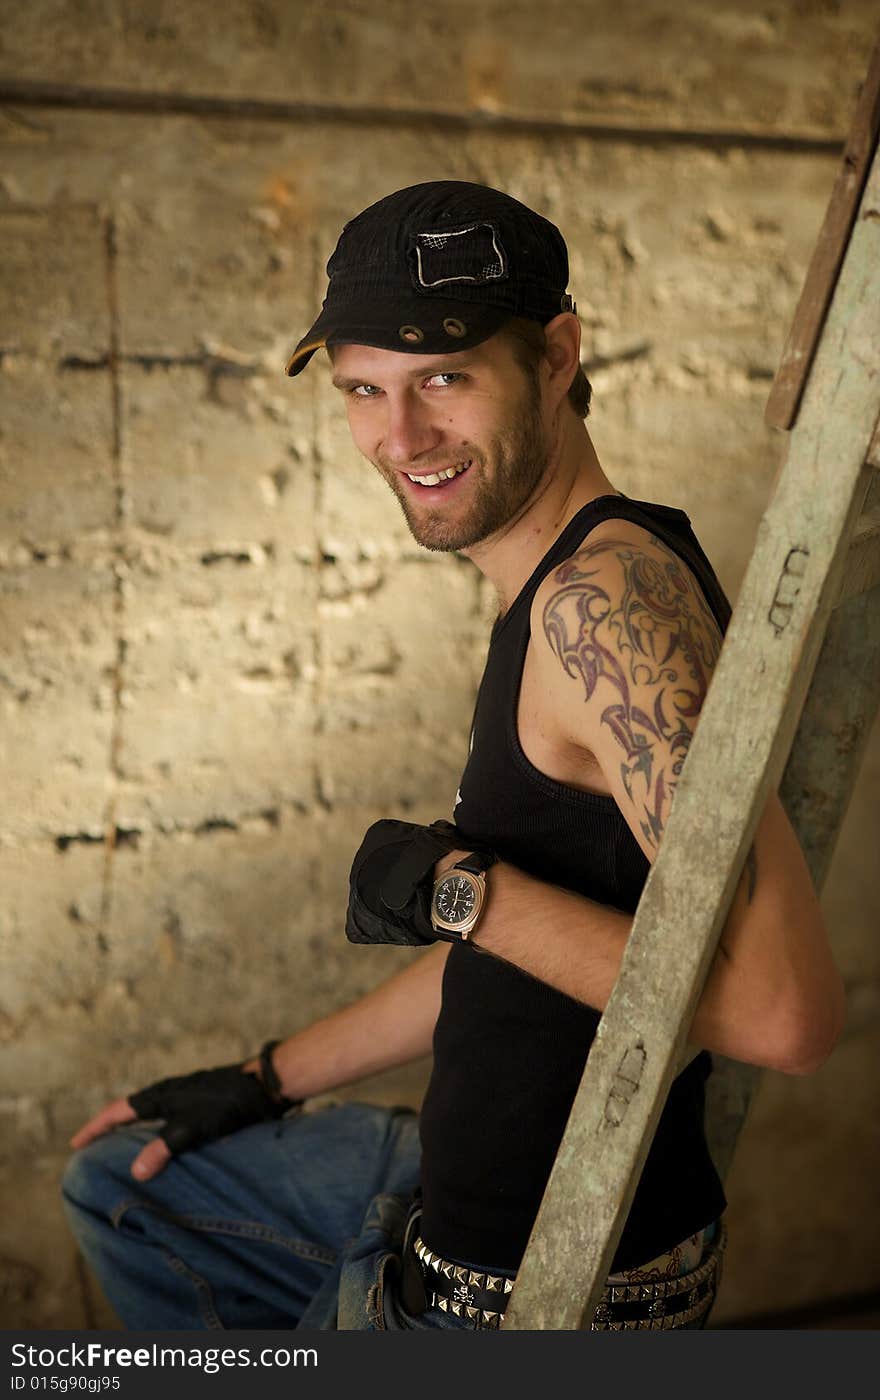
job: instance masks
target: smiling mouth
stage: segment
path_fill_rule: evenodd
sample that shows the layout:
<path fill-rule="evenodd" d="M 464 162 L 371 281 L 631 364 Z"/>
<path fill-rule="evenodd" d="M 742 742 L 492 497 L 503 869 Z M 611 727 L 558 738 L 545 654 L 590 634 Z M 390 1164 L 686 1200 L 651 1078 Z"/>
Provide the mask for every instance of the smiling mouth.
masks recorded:
<path fill-rule="evenodd" d="M 472 463 L 472 458 L 462 463 L 430 474 L 420 475 L 405 473 L 410 481 L 420 486 L 433 487 L 443 484 L 468 470 Z"/>

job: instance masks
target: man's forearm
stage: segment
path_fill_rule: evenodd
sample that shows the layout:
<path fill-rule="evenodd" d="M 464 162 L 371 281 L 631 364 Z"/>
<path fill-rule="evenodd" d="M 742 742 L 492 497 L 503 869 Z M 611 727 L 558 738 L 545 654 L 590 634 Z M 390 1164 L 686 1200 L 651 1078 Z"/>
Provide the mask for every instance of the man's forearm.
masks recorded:
<path fill-rule="evenodd" d="M 632 916 L 588 900 L 579 894 L 534 879 L 515 867 L 501 862 L 491 872 L 491 893 L 473 941 L 475 950 L 497 956 L 581 1002 L 603 1011 L 614 986 L 632 924 Z"/>
<path fill-rule="evenodd" d="M 330 1090 L 427 1055 L 431 1051 L 433 1033 L 440 1007 L 442 976 L 449 947 L 445 944 L 433 947 L 412 964 L 357 1001 L 285 1039 L 274 1051 L 273 1063 L 287 1098 L 301 1099 Z"/>
<path fill-rule="evenodd" d="M 845 1010 L 841 985 L 803 858 L 776 797 L 769 802 L 756 836 L 758 878 L 754 890 L 750 873 L 743 876 L 727 920 L 688 1035 L 690 1044 L 744 1061 L 789 1072 L 805 1072 L 819 1067 L 839 1034 Z M 632 923 L 631 916 L 530 877 L 503 862 L 490 871 L 490 897 L 474 939 L 475 947 L 500 957 L 581 1002 L 604 1011 L 617 977 Z M 456 852 L 443 865 L 455 863 Z"/>
<path fill-rule="evenodd" d="M 514 867 L 501 864 L 494 870 L 492 895 L 474 941 L 475 955 L 483 953 L 499 957 L 580 1002 L 603 1012 L 617 978 L 633 921 L 632 916 L 591 901 L 575 893 L 532 879 Z M 744 1040 L 720 1012 L 716 973 L 710 975 L 690 1031 L 689 1042 L 700 1049 L 709 1049 L 736 1058 L 751 1059 Z"/>

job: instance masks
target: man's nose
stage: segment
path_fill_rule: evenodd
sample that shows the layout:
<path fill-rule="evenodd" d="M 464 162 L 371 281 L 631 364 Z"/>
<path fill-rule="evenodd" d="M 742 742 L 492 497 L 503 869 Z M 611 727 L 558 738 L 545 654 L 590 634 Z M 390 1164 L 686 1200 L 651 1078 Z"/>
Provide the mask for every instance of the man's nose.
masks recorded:
<path fill-rule="evenodd" d="M 441 434 L 434 423 L 427 407 L 411 396 L 405 395 L 395 399 L 389 397 L 388 410 L 384 447 L 387 460 L 397 467 L 404 467 L 426 452 L 430 451 L 440 444 Z"/>

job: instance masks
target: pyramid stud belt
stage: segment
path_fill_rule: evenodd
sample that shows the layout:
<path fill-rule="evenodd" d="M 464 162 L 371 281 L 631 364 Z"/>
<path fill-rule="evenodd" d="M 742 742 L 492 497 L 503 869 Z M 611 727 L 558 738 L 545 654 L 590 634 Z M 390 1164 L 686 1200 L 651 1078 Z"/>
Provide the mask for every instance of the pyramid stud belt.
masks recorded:
<path fill-rule="evenodd" d="M 422 1266 L 429 1306 L 436 1306 L 457 1316 L 466 1318 L 479 1327 L 490 1329 L 497 1329 L 503 1316 L 506 1301 L 512 1291 L 514 1281 L 509 1277 L 476 1271 L 443 1259 L 431 1251 L 419 1237 L 413 1243 L 414 1251 Z"/>
<path fill-rule="evenodd" d="M 726 1242 L 726 1229 L 722 1223 L 715 1238 L 697 1268 L 677 1277 L 657 1281 L 606 1285 L 591 1325 L 591 1330 L 666 1330 L 683 1327 L 694 1322 L 709 1309 L 717 1291 L 721 1261 Z M 515 1279 L 506 1276 L 477 1271 L 445 1260 L 431 1251 L 421 1238 L 416 1238 L 412 1245 L 423 1271 L 429 1306 L 435 1306 L 467 1321 L 478 1329 L 499 1329 L 504 1313 Z"/>

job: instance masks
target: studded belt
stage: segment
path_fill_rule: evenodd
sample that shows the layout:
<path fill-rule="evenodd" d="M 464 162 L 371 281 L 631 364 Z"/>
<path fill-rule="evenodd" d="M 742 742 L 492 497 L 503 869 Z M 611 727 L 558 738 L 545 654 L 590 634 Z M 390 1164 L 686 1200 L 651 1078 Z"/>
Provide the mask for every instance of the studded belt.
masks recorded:
<path fill-rule="evenodd" d="M 712 1305 L 720 1279 L 721 1260 L 726 1243 L 726 1230 L 722 1222 L 715 1238 L 697 1268 L 677 1277 L 657 1281 L 606 1285 L 591 1325 L 591 1330 L 665 1330 L 684 1327 L 698 1320 Z M 515 1279 L 476 1270 L 443 1259 L 432 1251 L 421 1238 L 416 1237 L 411 1245 L 423 1271 L 428 1306 L 436 1306 L 466 1320 L 478 1329 L 496 1329 L 500 1326 Z"/>

